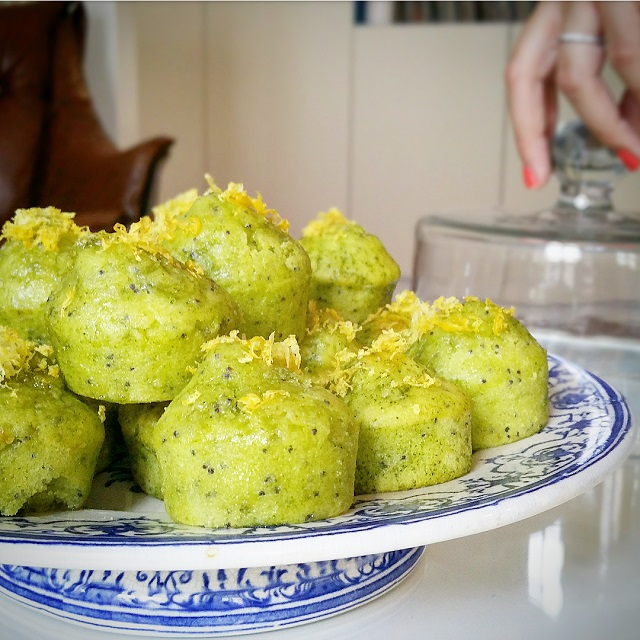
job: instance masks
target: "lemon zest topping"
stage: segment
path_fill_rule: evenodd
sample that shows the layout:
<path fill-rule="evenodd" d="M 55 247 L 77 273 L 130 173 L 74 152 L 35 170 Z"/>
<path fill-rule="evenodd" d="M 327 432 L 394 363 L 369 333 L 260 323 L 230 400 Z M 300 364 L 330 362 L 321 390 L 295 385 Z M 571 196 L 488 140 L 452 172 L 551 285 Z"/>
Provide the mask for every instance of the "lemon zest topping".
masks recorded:
<path fill-rule="evenodd" d="M 199 234 L 202 226 L 200 220 L 194 216 L 189 216 L 185 221 L 184 217 L 198 197 L 198 189 L 191 189 L 152 208 L 153 221 L 148 217 L 141 218 L 138 222 L 132 224 L 130 228 L 135 231 L 139 225 L 144 236 L 153 234 L 159 243 L 173 238 L 178 228 L 185 229 L 188 234 L 194 236 Z"/>
<path fill-rule="evenodd" d="M 462 302 L 455 298 L 437 298 L 432 305 L 439 311 L 431 318 L 433 325 L 451 332 L 479 332 L 487 320 L 481 316 L 463 316 L 466 302 L 480 302 L 479 298 L 472 296 L 464 297 Z M 492 316 L 492 331 L 495 336 L 499 335 L 508 328 L 507 318 L 513 316 L 514 312 L 513 306 L 508 308 L 499 306 L 489 299 L 484 300 L 484 310 Z"/>
<path fill-rule="evenodd" d="M 363 371 L 367 375 L 388 378 L 390 368 L 393 368 L 393 360 L 404 355 L 408 347 L 407 337 L 401 333 L 390 330 L 386 330 L 374 340 L 370 347 L 364 347 L 355 352 L 346 348 L 336 355 L 337 366 L 330 374 L 326 386 L 336 395 L 343 398 L 352 387 L 352 379 L 357 371 Z M 426 370 L 417 372 L 413 375 L 406 375 L 402 380 L 402 384 L 406 386 L 426 388 L 441 384 L 440 380 L 434 377 Z M 389 370 L 381 372 L 379 368 L 372 366 L 372 361 L 384 362 L 388 363 Z M 391 379 L 388 383 L 390 387 L 398 387 L 400 382 Z"/>
<path fill-rule="evenodd" d="M 67 309 L 72 303 L 75 296 L 76 291 L 75 287 L 73 287 L 67 291 L 64 299 L 60 306 L 60 310 L 59 313 L 60 317 L 64 317 L 65 313 Z"/>
<path fill-rule="evenodd" d="M 0 326 L 0 386 L 6 387 L 6 381 L 25 371 L 57 372 L 53 377 L 57 377 L 58 369 L 57 365 L 49 363 L 46 359 L 51 357 L 53 353 L 52 347 L 45 345 L 39 345 L 34 342 L 23 339 L 16 331 L 8 327 Z"/>
<path fill-rule="evenodd" d="M 334 234 L 338 233 L 347 226 L 359 226 L 355 221 L 347 219 L 338 208 L 333 207 L 325 212 L 320 212 L 315 220 L 310 221 L 302 231 L 302 235 L 306 238 L 322 236 L 328 233 Z"/>
<path fill-rule="evenodd" d="M 417 338 L 431 328 L 430 319 L 435 311 L 425 302 L 421 301 L 413 291 L 406 290 L 397 294 L 395 300 L 382 307 L 368 317 L 363 324 L 363 328 L 370 333 L 372 340 L 385 331 L 391 331 L 405 334 L 410 342 Z"/>
<path fill-rule="evenodd" d="M 269 340 L 257 335 L 246 342 L 249 354 L 249 359 L 260 359 L 271 367 L 275 364 L 293 371 L 300 371 L 301 358 L 296 337 L 292 335 L 280 342 L 275 341 L 275 333 L 271 333 Z"/>
<path fill-rule="evenodd" d="M 141 219 L 140 223 L 135 223 L 130 227 L 144 226 L 144 235 L 150 234 L 155 237 L 158 243 L 175 238 L 176 230 L 182 230 L 188 235 L 195 237 L 202 231 L 202 222 L 197 215 L 189 215 L 189 211 L 198 198 L 198 193 L 196 188 L 183 193 L 176 197 L 152 208 L 153 222 L 149 219 Z M 260 193 L 254 199 L 247 194 L 242 183 L 230 182 L 224 191 L 217 185 L 209 174 L 204 174 L 209 187 L 202 195 L 217 197 L 219 201 L 231 204 L 234 209 L 240 208 L 249 209 L 269 222 L 274 226 L 285 233 L 289 231 L 289 222 L 278 214 L 276 210 L 268 208 L 265 204 Z"/>
<path fill-rule="evenodd" d="M 331 308 L 320 308 L 314 300 L 310 300 L 308 305 L 307 324 L 307 336 L 324 330 L 333 333 L 340 333 L 346 337 L 348 341 L 354 341 L 361 326 L 351 321 L 345 321 L 335 309 Z"/>
<path fill-rule="evenodd" d="M 7 327 L 0 327 L 0 385 L 2 385 L 6 379 L 13 377 L 23 370 L 28 368 L 31 359 L 33 355 L 33 344 L 21 338 L 17 332 Z"/>
<path fill-rule="evenodd" d="M 131 225 L 129 229 L 120 223 L 116 223 L 112 233 L 96 232 L 94 235 L 101 247 L 105 249 L 118 243 L 126 244 L 132 247 L 134 251 L 134 259 L 141 262 L 140 252 L 157 261 L 162 259 L 167 263 L 186 269 L 193 275 L 200 277 L 204 276 L 204 269 L 192 260 L 188 260 L 183 263 L 175 259 L 168 250 L 159 244 L 157 235 L 153 229 L 153 225 L 145 218 Z"/>
<path fill-rule="evenodd" d="M 259 359 L 269 366 L 278 366 L 300 374 L 301 357 L 298 343 L 295 335 L 291 335 L 282 341 L 275 341 L 275 331 L 266 339 L 260 336 L 256 336 L 249 339 L 241 339 L 237 330 L 232 330 L 228 336 L 219 336 L 203 344 L 201 348 L 204 352 L 214 349 L 218 344 L 239 343 L 243 348 L 244 355 L 239 358 L 239 362 L 245 364 Z"/>
<path fill-rule="evenodd" d="M 35 245 L 43 247 L 46 251 L 57 251 L 61 240 L 65 235 L 71 235 L 77 237 L 89 233 L 88 227 L 80 227 L 74 221 L 75 213 L 64 212 L 54 207 L 41 208 L 17 209 L 12 219 L 4 224 L 1 237 L 22 242 L 26 248 L 30 248 Z"/>
<path fill-rule="evenodd" d="M 260 193 L 254 198 L 248 195 L 242 183 L 238 183 L 230 182 L 225 192 L 219 187 L 215 183 L 210 175 L 206 173 L 205 177 L 209 185 L 209 188 L 205 195 L 217 195 L 220 200 L 252 210 L 259 215 L 263 217 L 277 228 L 286 233 L 289 231 L 289 221 L 279 215 L 276 210 L 268 208 L 265 204 Z"/>
<path fill-rule="evenodd" d="M 243 396 L 238 399 L 238 405 L 241 410 L 246 413 L 254 413 L 264 406 L 282 399 L 289 396 L 289 392 L 282 390 L 267 390 L 262 394 L 250 393 Z"/>
<path fill-rule="evenodd" d="M 386 353 L 393 357 L 406 351 L 408 347 L 406 338 L 400 333 L 390 330 L 384 330 L 382 334 L 375 339 L 368 351 L 375 353 Z"/>
<path fill-rule="evenodd" d="M 363 324 L 364 331 L 369 332 L 373 339 L 388 331 L 396 332 L 404 336 L 409 345 L 437 328 L 450 333 L 477 333 L 487 329 L 487 314 L 468 313 L 467 303 L 480 301 L 477 297 L 469 296 L 461 300 L 454 297 L 439 297 L 430 304 L 420 300 L 412 291 L 405 291 L 398 294 L 393 302 L 386 305 L 367 318 Z M 487 299 L 484 302 L 484 309 L 491 317 L 491 329 L 494 335 L 499 335 L 508 328 L 508 318 L 514 315 L 514 309 L 502 307 Z"/>

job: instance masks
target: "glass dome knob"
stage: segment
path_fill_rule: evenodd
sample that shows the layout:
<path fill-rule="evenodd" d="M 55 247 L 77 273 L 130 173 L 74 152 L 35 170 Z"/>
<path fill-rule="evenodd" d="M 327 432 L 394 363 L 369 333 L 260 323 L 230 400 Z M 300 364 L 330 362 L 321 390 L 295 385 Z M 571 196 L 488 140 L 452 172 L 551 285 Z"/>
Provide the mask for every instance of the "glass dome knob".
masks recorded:
<path fill-rule="evenodd" d="M 559 126 L 554 135 L 552 146 L 552 161 L 555 173 L 560 185 L 560 192 L 558 204 L 560 208 L 566 207 L 582 211 L 593 210 L 612 209 L 611 197 L 617 176 L 626 172 L 625 167 L 614 152 L 600 143 L 580 121 L 572 121 Z"/>

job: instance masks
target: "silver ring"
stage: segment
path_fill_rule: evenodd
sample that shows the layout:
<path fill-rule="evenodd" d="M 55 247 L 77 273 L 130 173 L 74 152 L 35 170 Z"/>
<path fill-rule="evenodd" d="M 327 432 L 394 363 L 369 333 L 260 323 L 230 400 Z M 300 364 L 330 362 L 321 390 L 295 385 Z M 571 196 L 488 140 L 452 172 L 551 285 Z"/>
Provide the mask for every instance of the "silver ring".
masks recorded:
<path fill-rule="evenodd" d="M 604 45 L 604 39 L 600 36 L 578 32 L 564 32 L 558 38 L 558 42 L 562 44 L 568 43 L 587 44 L 599 46 Z"/>

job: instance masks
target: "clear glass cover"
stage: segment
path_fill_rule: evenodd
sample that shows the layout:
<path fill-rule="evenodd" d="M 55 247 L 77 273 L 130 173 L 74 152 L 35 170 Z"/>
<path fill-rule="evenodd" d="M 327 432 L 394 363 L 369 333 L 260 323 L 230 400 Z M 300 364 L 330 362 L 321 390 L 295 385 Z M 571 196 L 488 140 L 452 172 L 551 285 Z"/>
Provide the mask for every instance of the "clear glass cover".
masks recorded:
<path fill-rule="evenodd" d="M 560 187 L 559 201 L 549 209 L 526 215 L 489 214 L 457 217 L 427 216 L 417 224 L 413 288 L 422 299 L 432 299 L 441 295 L 461 297 L 468 295 L 491 299 L 503 306 L 515 306 L 517 315 L 534 331 L 555 331 L 583 336 L 596 335 L 640 339 L 640 214 L 616 212 L 610 200 L 616 177 L 625 170 L 615 154 L 597 143 L 580 122 L 560 127 L 554 139 L 553 160 Z"/>

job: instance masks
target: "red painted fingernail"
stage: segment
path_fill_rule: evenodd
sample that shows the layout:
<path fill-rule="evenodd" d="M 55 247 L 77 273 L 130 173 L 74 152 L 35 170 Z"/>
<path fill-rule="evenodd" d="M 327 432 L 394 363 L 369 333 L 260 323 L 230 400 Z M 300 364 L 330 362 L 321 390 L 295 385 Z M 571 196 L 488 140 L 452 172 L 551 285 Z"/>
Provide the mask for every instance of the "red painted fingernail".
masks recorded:
<path fill-rule="evenodd" d="M 616 152 L 618 156 L 625 166 L 629 171 L 636 171 L 640 166 L 640 159 L 635 155 L 629 151 L 625 149 L 621 149 Z"/>
<path fill-rule="evenodd" d="M 538 185 L 538 180 L 533 170 L 529 166 L 524 166 L 522 170 L 522 175 L 523 181 L 527 189 L 535 189 Z"/>

